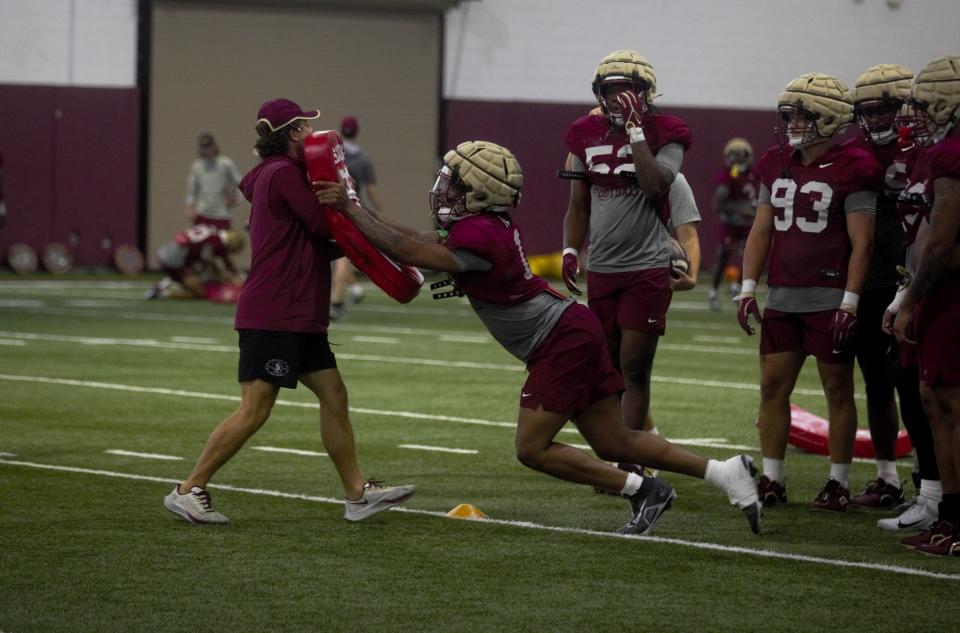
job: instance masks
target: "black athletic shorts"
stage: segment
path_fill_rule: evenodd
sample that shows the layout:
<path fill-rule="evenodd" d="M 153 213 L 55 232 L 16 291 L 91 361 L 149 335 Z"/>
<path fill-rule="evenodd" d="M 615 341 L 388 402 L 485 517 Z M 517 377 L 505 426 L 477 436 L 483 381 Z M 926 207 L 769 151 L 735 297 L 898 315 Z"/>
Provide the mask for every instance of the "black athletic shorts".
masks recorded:
<path fill-rule="evenodd" d="M 326 333 L 301 333 L 244 329 L 238 331 L 240 352 L 238 370 L 238 382 L 244 382 L 259 379 L 281 387 L 296 389 L 298 378 L 302 374 L 337 367 L 335 356 L 331 350 Z"/>

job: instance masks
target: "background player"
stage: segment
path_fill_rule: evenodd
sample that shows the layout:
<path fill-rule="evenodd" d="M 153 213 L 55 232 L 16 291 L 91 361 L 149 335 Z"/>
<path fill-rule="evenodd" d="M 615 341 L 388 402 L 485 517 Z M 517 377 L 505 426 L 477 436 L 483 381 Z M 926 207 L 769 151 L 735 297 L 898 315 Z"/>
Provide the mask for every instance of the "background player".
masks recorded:
<path fill-rule="evenodd" d="M 590 244 L 587 262 L 588 304 L 601 321 L 611 359 L 622 375 L 625 387 L 621 410 L 629 428 L 649 428 L 650 381 L 658 340 L 665 331 L 667 309 L 671 301 L 669 191 L 691 142 L 688 128 L 680 118 L 661 114 L 651 104 L 656 92 L 656 77 L 651 63 L 636 51 L 616 51 L 602 59 L 594 75 L 593 90 L 602 114 L 590 114 L 575 121 L 567 131 L 567 169 L 587 173 L 587 181 L 573 180 L 564 222 L 563 278 L 568 289 L 578 295 L 579 254 L 589 232 Z"/>
<path fill-rule="evenodd" d="M 759 177 L 753 166 L 753 149 L 750 143 L 741 137 L 734 137 L 726 143 L 723 150 L 724 168 L 718 172 L 715 178 L 716 187 L 713 199 L 713 208 L 720 218 L 718 251 L 711 286 L 708 290 L 708 301 L 712 310 L 719 311 L 718 288 L 732 254 L 740 255 L 755 214 Z M 736 296 L 740 291 L 740 279 L 731 280 L 730 297 Z"/>

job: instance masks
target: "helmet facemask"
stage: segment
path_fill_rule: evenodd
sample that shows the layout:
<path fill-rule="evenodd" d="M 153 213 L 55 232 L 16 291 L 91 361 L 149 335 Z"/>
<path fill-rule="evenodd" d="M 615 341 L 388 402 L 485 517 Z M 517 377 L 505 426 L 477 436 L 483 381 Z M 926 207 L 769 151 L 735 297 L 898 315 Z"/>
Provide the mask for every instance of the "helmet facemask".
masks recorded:
<path fill-rule="evenodd" d="M 904 101 L 897 99 L 875 99 L 862 101 L 855 104 L 855 118 L 866 140 L 871 143 L 878 145 L 887 145 L 899 136 L 897 122 Z"/>
<path fill-rule="evenodd" d="M 781 104 L 778 107 L 779 122 L 775 129 L 781 147 L 796 150 L 806 148 L 823 141 L 828 138 L 821 135 L 817 127 L 817 121 L 820 117 L 819 113 L 814 112 L 799 105 Z"/>
<path fill-rule="evenodd" d="M 909 95 L 902 110 L 902 114 L 897 117 L 897 125 L 909 131 L 904 134 L 910 138 L 916 146 L 926 147 L 935 144 L 944 139 L 952 129 L 960 116 L 960 106 L 958 106 L 943 125 L 939 125 L 929 113 L 930 105 Z"/>
<path fill-rule="evenodd" d="M 440 228 L 447 229 L 455 221 L 475 213 L 468 211 L 466 204 L 466 186 L 449 166 L 444 164 L 437 174 L 437 178 L 429 195 L 429 202 L 434 223 Z"/>
<path fill-rule="evenodd" d="M 619 93 L 629 91 L 635 92 L 639 97 L 640 114 L 646 113 L 648 107 L 646 93 L 648 87 L 645 82 L 624 76 L 609 76 L 598 82 L 596 88 L 596 95 L 601 111 L 614 126 L 624 127 L 625 123 L 616 97 Z"/>

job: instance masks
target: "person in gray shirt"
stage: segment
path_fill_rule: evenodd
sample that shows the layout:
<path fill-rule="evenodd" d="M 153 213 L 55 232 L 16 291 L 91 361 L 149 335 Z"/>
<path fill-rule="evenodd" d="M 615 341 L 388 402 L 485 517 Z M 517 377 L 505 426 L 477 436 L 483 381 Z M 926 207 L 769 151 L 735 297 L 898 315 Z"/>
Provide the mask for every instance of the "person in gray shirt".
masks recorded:
<path fill-rule="evenodd" d="M 229 229 L 232 221 L 232 208 L 237 205 L 239 198 L 238 186 L 240 181 L 240 175 L 233 160 L 220 154 L 219 148 L 212 134 L 204 133 L 198 139 L 198 157 L 192 163 L 188 174 L 185 207 L 185 215 L 193 225 L 208 224 L 223 230 Z"/>

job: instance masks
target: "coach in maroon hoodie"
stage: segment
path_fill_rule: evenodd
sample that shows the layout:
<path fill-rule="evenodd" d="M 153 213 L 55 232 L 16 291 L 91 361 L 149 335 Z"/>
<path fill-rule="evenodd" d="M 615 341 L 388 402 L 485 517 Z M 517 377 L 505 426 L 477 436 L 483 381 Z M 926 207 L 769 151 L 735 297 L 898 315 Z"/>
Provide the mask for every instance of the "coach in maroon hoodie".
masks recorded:
<path fill-rule="evenodd" d="M 165 507 L 192 523 L 227 523 L 226 517 L 213 510 L 205 487 L 212 477 L 267 420 L 281 387 L 296 388 L 298 381 L 314 392 L 320 404 L 321 438 L 344 486 L 347 520 L 357 521 L 407 500 L 414 492 L 414 486 L 388 487 L 379 482 L 364 481 L 357 463 L 352 427 L 349 420 L 347 394 L 327 339 L 330 287 L 330 235 L 320 206 L 310 186 L 303 160 L 303 140 L 313 132 L 308 121 L 319 117 L 319 111 L 304 111 L 294 102 L 281 98 L 264 103 L 258 112 L 256 151 L 263 161 L 248 173 L 239 186 L 252 207 L 250 220 L 251 270 L 241 292 L 234 324 L 239 333 L 241 405 L 213 431 L 192 473 L 165 498 Z"/>

